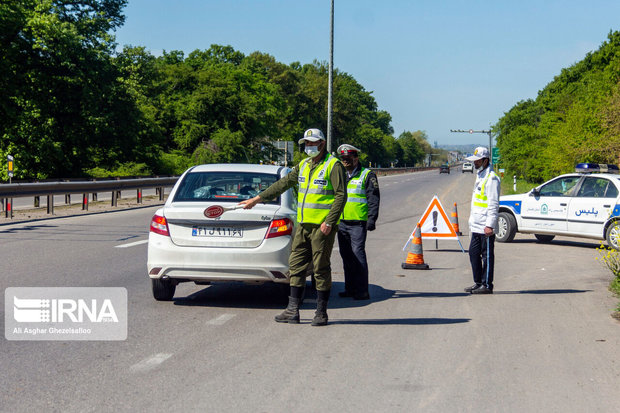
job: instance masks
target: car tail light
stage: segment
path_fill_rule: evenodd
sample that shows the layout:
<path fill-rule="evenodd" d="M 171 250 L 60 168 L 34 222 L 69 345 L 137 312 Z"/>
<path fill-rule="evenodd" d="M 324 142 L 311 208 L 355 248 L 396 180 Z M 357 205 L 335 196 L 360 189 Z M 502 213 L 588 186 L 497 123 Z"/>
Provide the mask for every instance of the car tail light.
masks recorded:
<path fill-rule="evenodd" d="M 170 236 L 166 218 L 162 216 L 156 215 L 154 215 L 151 222 L 150 227 L 150 231 L 158 234 L 166 236 Z"/>
<path fill-rule="evenodd" d="M 289 218 L 284 218 L 282 219 L 278 219 L 272 220 L 269 228 L 265 237 L 266 238 L 272 238 L 285 235 L 292 235 L 293 223 Z"/>

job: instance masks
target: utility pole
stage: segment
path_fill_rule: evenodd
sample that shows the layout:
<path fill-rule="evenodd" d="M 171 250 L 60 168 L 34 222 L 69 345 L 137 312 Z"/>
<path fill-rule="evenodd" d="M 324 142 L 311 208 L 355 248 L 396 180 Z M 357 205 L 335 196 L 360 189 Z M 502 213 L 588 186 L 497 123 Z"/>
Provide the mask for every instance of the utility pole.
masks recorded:
<path fill-rule="evenodd" d="M 476 133 L 483 133 L 488 134 L 489 138 L 489 150 L 490 158 L 489 160 L 491 166 L 492 164 L 492 131 L 490 130 L 475 130 L 471 129 L 467 130 L 461 130 L 459 129 L 455 130 L 451 129 L 450 132 L 455 133 L 467 133 L 471 134 Z"/>

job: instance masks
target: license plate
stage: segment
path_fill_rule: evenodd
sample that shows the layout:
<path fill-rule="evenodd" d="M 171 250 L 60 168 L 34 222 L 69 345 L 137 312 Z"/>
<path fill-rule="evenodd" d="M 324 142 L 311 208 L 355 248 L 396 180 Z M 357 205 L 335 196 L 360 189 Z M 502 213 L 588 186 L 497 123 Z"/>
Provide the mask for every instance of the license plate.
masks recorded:
<path fill-rule="evenodd" d="M 192 227 L 192 236 L 201 237 L 224 237 L 243 238 L 243 228 L 219 227 Z"/>

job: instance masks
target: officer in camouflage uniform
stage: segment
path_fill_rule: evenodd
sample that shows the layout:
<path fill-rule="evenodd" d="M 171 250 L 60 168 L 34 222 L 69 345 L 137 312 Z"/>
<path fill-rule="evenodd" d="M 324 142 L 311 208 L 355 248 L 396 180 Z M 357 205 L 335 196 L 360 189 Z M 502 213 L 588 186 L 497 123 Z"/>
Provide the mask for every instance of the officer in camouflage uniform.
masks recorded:
<path fill-rule="evenodd" d="M 345 283 L 345 290 L 338 294 L 342 297 L 352 297 L 356 300 L 370 300 L 368 289 L 368 266 L 365 248 L 367 236 L 367 231 L 373 231 L 378 218 L 380 199 L 380 193 L 377 178 L 375 173 L 366 168 L 362 167 L 359 161 L 359 149 L 349 144 L 343 144 L 338 148 L 337 153 L 346 170 L 347 176 L 347 200 L 338 229 L 338 242 L 340 254 L 343 260 Z"/>
<path fill-rule="evenodd" d="M 299 309 L 306 281 L 306 269 L 311 261 L 313 267 L 317 293 L 317 309 L 311 325 L 316 326 L 327 325 L 327 305 L 332 283 L 330 259 L 335 238 L 338 231 L 339 218 L 346 204 L 346 181 L 345 168 L 338 159 L 327 153 L 325 137 L 319 129 L 308 129 L 298 143 L 305 143 L 305 151 L 309 156 L 292 169 L 290 173 L 253 198 L 241 202 L 245 209 L 250 209 L 260 202 L 272 200 L 290 188 L 298 184 L 298 198 L 297 221 L 289 262 L 290 274 L 290 293 L 288 306 L 283 312 L 275 317 L 276 322 L 300 323 Z"/>

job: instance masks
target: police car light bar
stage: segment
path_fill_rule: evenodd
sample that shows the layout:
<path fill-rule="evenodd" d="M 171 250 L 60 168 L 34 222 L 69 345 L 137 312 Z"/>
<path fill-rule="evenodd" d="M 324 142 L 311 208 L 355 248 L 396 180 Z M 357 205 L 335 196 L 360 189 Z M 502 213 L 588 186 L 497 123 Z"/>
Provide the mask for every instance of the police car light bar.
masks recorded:
<path fill-rule="evenodd" d="M 604 173 L 619 174 L 620 171 L 617 165 L 609 164 L 585 163 L 578 163 L 575 169 L 577 173 Z"/>

